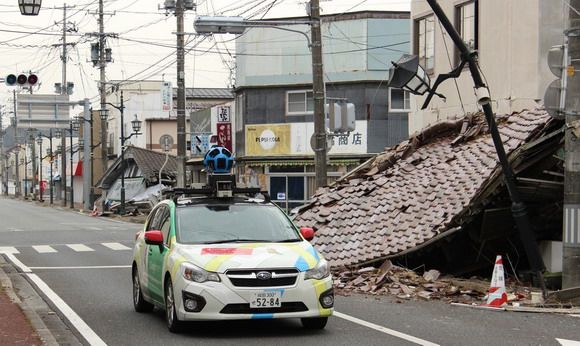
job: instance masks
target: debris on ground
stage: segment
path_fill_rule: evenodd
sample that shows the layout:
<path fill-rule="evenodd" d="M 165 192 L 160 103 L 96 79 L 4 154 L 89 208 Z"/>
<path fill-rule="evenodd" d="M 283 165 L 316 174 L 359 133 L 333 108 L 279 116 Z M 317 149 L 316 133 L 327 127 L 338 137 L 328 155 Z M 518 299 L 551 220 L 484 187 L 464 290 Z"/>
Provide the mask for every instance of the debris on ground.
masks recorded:
<path fill-rule="evenodd" d="M 490 286 L 489 280 L 473 277 L 468 279 L 445 276 L 435 269 L 427 270 L 421 276 L 414 271 L 393 264 L 390 260 L 386 260 L 380 268 L 368 267 L 339 271 L 334 273 L 334 283 L 337 294 L 346 295 L 353 293 L 358 293 L 376 295 L 390 295 L 402 300 L 418 299 L 423 300 L 442 300 L 448 302 L 470 304 L 475 303 L 480 304 L 484 303 Z M 518 302 L 523 305 L 531 301 L 531 293 L 537 289 L 522 286 L 513 280 L 506 280 L 508 295 L 508 302 Z"/>

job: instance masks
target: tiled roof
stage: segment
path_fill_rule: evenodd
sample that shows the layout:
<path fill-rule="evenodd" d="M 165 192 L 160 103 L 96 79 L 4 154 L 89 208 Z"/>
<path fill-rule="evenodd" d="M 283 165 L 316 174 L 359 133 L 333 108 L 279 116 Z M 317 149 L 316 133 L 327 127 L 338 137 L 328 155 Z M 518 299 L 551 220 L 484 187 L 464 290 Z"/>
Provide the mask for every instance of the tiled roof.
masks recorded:
<path fill-rule="evenodd" d="M 163 153 L 132 146 L 128 146 L 125 152 L 125 157 L 132 157 L 135 161 L 138 167 L 142 170 L 143 176 L 147 178 L 158 174 L 165 161 L 166 155 Z M 168 160 L 163 170 L 165 174 L 175 176 L 177 173 L 177 161 L 175 155 L 168 155 Z"/>
<path fill-rule="evenodd" d="M 469 117 L 469 126 L 467 120 L 450 121 L 436 125 L 402 143 L 383 152 L 331 186 L 317 191 L 309 204 L 302 208 L 294 220 L 299 226 L 315 227 L 316 233 L 313 243 L 335 267 L 357 265 L 395 256 L 412 250 L 455 230 L 462 218 L 471 214 L 473 205 L 493 182 L 497 185 L 501 173 L 495 149 L 483 116 L 479 114 Z M 533 138 L 551 120 L 545 110 L 533 110 L 496 118 L 507 155 L 513 154 L 515 149 Z"/>

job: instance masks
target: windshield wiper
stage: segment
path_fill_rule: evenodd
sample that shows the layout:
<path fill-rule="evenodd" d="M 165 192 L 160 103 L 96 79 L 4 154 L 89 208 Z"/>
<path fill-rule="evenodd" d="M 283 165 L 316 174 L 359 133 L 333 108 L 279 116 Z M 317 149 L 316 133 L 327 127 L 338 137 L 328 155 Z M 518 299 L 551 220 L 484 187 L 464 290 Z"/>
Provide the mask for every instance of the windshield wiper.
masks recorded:
<path fill-rule="evenodd" d="M 271 240 L 253 239 L 228 239 L 226 240 L 220 240 L 205 242 L 202 244 L 211 244 L 230 243 L 244 243 L 248 242 L 253 243 L 251 242 L 260 243 L 268 243 L 275 242 Z"/>
<path fill-rule="evenodd" d="M 302 239 L 295 238 L 293 239 L 288 239 L 277 241 L 275 242 L 281 243 L 298 242 L 302 241 L 300 240 Z"/>

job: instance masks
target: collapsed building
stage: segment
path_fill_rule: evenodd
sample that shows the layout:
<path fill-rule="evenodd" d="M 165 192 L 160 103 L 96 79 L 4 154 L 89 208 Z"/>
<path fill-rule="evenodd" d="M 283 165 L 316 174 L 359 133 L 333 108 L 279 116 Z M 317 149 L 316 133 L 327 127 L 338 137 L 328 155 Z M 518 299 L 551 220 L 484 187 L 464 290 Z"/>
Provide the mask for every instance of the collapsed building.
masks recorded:
<path fill-rule="evenodd" d="M 506 189 L 495 149 L 483 114 L 470 114 L 466 118 L 439 123 L 384 151 L 355 169 L 330 186 L 319 190 L 308 203 L 298 210 L 295 221 L 300 226 L 313 227 L 317 233 L 313 243 L 325 256 L 334 268 L 378 265 L 387 259 L 409 268 L 435 268 L 451 274 L 462 275 L 492 269 L 496 254 L 501 254 L 508 258 L 510 271 L 525 272 L 528 264 L 511 212 L 511 200 Z M 552 119 L 544 109 L 535 109 L 496 118 L 503 143 L 516 177 L 517 188 L 527 208 L 536 239 L 543 244 L 562 240 L 563 168 L 563 122 Z"/>

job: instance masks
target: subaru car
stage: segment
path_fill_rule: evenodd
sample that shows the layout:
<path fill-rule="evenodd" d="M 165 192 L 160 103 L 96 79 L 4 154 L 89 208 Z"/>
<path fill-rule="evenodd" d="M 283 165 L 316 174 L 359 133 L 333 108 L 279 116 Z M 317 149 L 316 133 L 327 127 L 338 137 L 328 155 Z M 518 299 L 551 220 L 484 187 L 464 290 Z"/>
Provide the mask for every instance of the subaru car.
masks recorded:
<path fill-rule="evenodd" d="M 303 326 L 309 329 L 323 329 L 333 312 L 334 298 L 330 268 L 327 262 L 309 242 L 315 234 L 312 228 L 298 228 L 278 206 L 268 200 L 237 196 L 225 198 L 205 196 L 163 200 L 151 211 L 142 230 L 136 234 L 133 255 L 132 272 L 134 309 L 138 312 L 149 312 L 155 307 L 165 310 L 166 322 L 170 332 L 182 331 L 185 321 L 296 318 L 300 318 Z"/>

